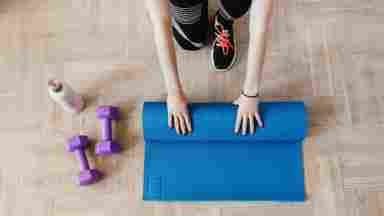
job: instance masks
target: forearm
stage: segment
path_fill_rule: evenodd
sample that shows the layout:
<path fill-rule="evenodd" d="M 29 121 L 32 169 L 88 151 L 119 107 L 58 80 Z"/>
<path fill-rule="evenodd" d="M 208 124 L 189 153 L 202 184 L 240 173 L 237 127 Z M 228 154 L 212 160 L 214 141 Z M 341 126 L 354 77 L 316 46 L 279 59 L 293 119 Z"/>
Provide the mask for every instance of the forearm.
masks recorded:
<path fill-rule="evenodd" d="M 267 39 L 268 33 L 268 27 L 272 14 L 272 0 L 258 0 L 253 2 L 250 11 L 250 18 L 249 25 L 250 35 L 248 53 L 247 71 L 246 78 L 244 83 L 243 88 L 246 94 L 252 95 L 256 95 L 259 91 L 263 68 L 266 50 Z"/>
<path fill-rule="evenodd" d="M 146 4 L 149 15 L 152 23 L 154 27 L 154 37 L 161 71 L 162 71 L 166 86 L 168 94 L 171 95 L 177 95 L 182 93 L 182 88 L 177 69 L 176 53 L 172 38 L 171 25 L 171 20 L 168 9 L 168 0 L 146 0 Z"/>

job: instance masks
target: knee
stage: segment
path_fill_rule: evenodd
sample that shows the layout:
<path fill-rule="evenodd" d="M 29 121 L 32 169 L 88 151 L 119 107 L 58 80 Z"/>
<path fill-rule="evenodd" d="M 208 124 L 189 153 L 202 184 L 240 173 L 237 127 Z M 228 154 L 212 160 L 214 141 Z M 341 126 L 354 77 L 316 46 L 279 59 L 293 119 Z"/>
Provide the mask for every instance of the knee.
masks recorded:
<path fill-rule="evenodd" d="M 245 14 L 249 9 L 251 5 L 252 1 L 253 0 L 243 0 L 239 1 L 227 0 L 219 0 L 219 6 L 220 10 L 221 10 L 233 19 L 235 19 L 239 18 Z"/>

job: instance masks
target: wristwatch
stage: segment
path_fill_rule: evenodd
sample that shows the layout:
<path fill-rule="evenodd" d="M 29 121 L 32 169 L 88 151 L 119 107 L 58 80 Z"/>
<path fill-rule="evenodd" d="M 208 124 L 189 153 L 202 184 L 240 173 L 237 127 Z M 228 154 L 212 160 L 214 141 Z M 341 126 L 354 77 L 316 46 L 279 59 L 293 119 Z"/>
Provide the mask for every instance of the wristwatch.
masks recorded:
<path fill-rule="evenodd" d="M 243 90 L 241 90 L 241 95 L 246 96 L 244 97 L 254 98 L 258 98 L 260 96 L 258 92 L 256 95 L 251 95 L 245 94 Z"/>

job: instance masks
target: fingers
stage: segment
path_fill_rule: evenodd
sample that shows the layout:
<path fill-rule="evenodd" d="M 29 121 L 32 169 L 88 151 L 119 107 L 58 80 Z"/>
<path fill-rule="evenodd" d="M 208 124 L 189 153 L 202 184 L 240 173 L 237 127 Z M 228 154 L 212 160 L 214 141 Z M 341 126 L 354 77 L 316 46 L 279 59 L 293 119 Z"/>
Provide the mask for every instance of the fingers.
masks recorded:
<path fill-rule="evenodd" d="M 169 128 L 175 128 L 177 134 L 186 134 L 192 132 L 192 127 L 190 118 L 188 114 L 186 113 L 179 113 L 173 112 L 175 113 L 169 113 L 168 116 L 168 124 Z"/>
<path fill-rule="evenodd" d="M 246 135 L 249 131 L 250 134 L 254 134 L 256 131 L 256 126 L 261 127 L 263 127 L 263 124 L 259 115 L 257 114 L 259 113 L 238 113 L 237 116 L 235 126 L 235 133 L 239 133 L 241 130 L 241 133 L 242 135 Z M 256 118 L 256 122 L 255 120 Z"/>
<path fill-rule="evenodd" d="M 255 133 L 254 116 L 250 114 L 249 116 L 248 114 L 249 125 L 251 135 L 252 134 L 254 134 Z"/>
<path fill-rule="evenodd" d="M 170 113 L 169 111 L 168 116 L 168 126 L 169 128 L 173 128 L 173 113 Z"/>
<path fill-rule="evenodd" d="M 177 116 L 179 123 L 181 131 L 183 135 L 186 134 L 187 131 L 186 130 L 185 120 L 183 116 L 181 116 L 183 115 L 179 113 Z"/>
<path fill-rule="evenodd" d="M 174 128 L 174 129 L 177 133 L 178 134 L 187 134 L 187 133 L 192 131 L 191 121 L 189 115 L 188 108 L 188 104 L 187 100 L 183 94 L 179 94 L 181 95 L 168 95 L 167 98 L 168 121 L 168 123 L 169 128 Z"/>
<path fill-rule="evenodd" d="M 247 126 L 248 120 L 246 115 L 243 115 L 242 118 L 242 135 L 246 135 L 247 133 Z"/>
<path fill-rule="evenodd" d="M 192 132 L 192 128 L 190 119 L 189 115 L 184 113 L 183 115 L 187 128 L 187 129 L 189 133 Z"/>
<path fill-rule="evenodd" d="M 239 113 L 237 113 L 236 121 L 235 126 L 235 133 L 239 133 L 240 128 L 241 124 L 241 119 L 242 121 L 241 114 Z"/>
<path fill-rule="evenodd" d="M 235 130 L 234 128 L 235 133 L 239 133 L 241 131 L 242 135 L 246 135 L 249 131 L 250 134 L 254 134 L 256 130 L 256 126 L 261 127 L 263 127 L 263 123 L 260 116 L 257 112 L 253 113 L 242 113 L 238 112 L 236 117 Z M 173 113 L 168 113 L 168 124 L 169 128 L 175 128 L 177 134 L 182 134 L 184 135 L 188 133 L 192 132 L 192 128 L 191 121 L 190 117 L 188 113 L 183 113 L 175 112 Z"/>
<path fill-rule="evenodd" d="M 173 124 L 176 130 L 177 134 L 180 134 L 180 123 L 179 121 L 176 113 L 173 113 L 172 117 L 173 115 L 173 122 L 174 122 Z"/>
<path fill-rule="evenodd" d="M 263 123 L 259 114 L 257 113 L 255 113 L 255 117 L 257 121 L 259 127 L 263 127 Z"/>

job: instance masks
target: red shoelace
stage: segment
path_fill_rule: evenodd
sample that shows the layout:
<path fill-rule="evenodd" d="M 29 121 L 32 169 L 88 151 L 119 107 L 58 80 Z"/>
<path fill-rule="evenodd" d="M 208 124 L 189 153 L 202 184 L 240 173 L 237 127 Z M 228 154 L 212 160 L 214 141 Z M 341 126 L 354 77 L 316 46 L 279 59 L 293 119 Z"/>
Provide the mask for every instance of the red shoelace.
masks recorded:
<path fill-rule="evenodd" d="M 233 49 L 233 45 L 231 43 L 230 38 L 229 40 L 230 35 L 227 30 L 226 31 L 222 25 L 216 25 L 215 28 L 216 42 L 216 46 L 222 48 L 224 55 L 228 55 L 230 49 Z"/>

